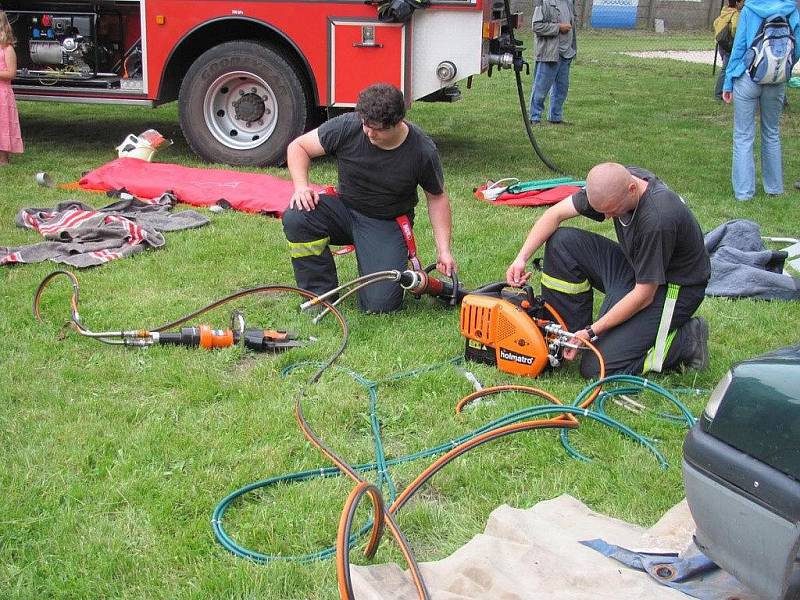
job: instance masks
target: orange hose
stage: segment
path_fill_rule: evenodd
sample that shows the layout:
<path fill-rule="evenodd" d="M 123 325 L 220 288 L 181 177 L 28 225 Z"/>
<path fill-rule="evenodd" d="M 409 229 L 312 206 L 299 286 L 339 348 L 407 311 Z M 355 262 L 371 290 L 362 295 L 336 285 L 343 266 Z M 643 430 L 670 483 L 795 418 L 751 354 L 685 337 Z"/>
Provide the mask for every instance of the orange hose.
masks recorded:
<path fill-rule="evenodd" d="M 360 499 L 366 494 L 370 496 L 373 506 L 373 523 L 371 535 L 364 552 L 368 558 L 372 558 L 377 550 L 384 527 L 384 503 L 380 492 L 376 486 L 365 481 L 361 481 L 357 486 L 353 488 L 344 505 L 341 515 L 337 534 L 336 549 L 336 555 L 337 575 L 340 597 L 349 600 L 354 600 L 349 561 L 349 543 L 353 518 Z"/>
<path fill-rule="evenodd" d="M 601 380 L 605 378 L 605 364 L 602 355 L 596 346 L 589 341 L 581 338 L 582 343 L 588 347 L 597 357 L 599 366 L 599 371 L 598 380 Z M 591 395 L 578 406 L 581 408 L 588 408 L 594 401 L 601 392 L 601 386 L 597 386 Z"/>
<path fill-rule="evenodd" d="M 502 436 L 526 430 L 544 428 L 578 428 L 578 422 L 571 423 L 559 418 L 540 419 L 512 424 L 490 431 L 475 437 L 454 448 L 436 460 L 413 480 L 395 500 L 389 508 L 389 512 L 394 514 L 406 503 L 419 487 L 450 462 L 454 459 L 477 446 Z"/>
<path fill-rule="evenodd" d="M 538 388 L 523 385 L 513 384 L 508 384 L 484 388 L 470 394 L 459 401 L 456 407 L 456 413 L 460 413 L 466 405 L 478 399 L 497 393 L 508 391 L 520 391 L 540 396 L 548 400 L 554 404 L 563 404 L 558 398 L 547 392 Z"/>
<path fill-rule="evenodd" d="M 553 306 L 546 302 L 544 302 L 544 306 L 547 311 L 553 316 L 558 324 L 566 331 L 568 331 L 568 328 L 565 322 L 557 310 Z"/>
<path fill-rule="evenodd" d="M 295 402 L 295 417 L 306 438 L 345 474 L 355 482 L 356 486 L 345 503 L 340 520 L 340 529 L 337 538 L 337 569 L 340 597 L 344 600 L 353 600 L 353 593 L 349 572 L 349 555 L 341 556 L 339 550 L 340 544 L 347 545 L 350 535 L 350 523 L 358 501 L 365 493 L 369 493 L 375 506 L 380 504 L 383 517 L 380 521 L 387 525 L 399 547 L 408 565 L 420 600 L 429 600 L 429 595 L 410 544 L 397 525 L 392 516 L 384 507 L 384 503 L 376 487 L 362 479 L 352 467 L 327 446 L 308 424 L 303 415 L 302 406 L 302 391 Z M 374 527 L 366 550 L 371 550 L 373 543 L 376 551 L 380 535 Z"/>
<path fill-rule="evenodd" d="M 397 525 L 394 516 L 425 483 L 454 459 L 483 444 L 506 435 L 534 429 L 557 428 L 577 429 L 580 421 L 573 415 L 565 413 L 552 418 L 531 420 L 512 424 L 481 434 L 453 448 L 422 471 L 399 495 L 387 510 L 384 505 L 380 491 L 373 485 L 363 480 L 357 472 L 333 451 L 325 445 L 308 424 L 303 415 L 301 403 L 302 393 L 298 396 L 295 408 L 295 416 L 306 438 L 348 476 L 355 481 L 356 485 L 345 502 L 339 524 L 337 539 L 337 574 L 339 594 L 342 600 L 355 600 L 350 576 L 349 547 L 353 516 L 360 500 L 364 494 L 369 494 L 373 503 L 374 515 L 372 532 L 364 553 L 371 558 L 377 549 L 384 526 L 388 527 L 397 542 L 408 566 L 420 600 L 429 600 L 429 594 L 410 544 Z M 487 388 L 464 397 L 456 406 L 456 412 L 460 412 L 472 401 L 492 394 L 510 391 L 518 391 L 539 396 L 556 405 L 563 404 L 557 397 L 543 390 L 530 386 L 511 384 Z M 605 377 L 605 364 L 599 351 L 591 342 L 581 340 L 598 357 L 601 379 Z M 588 408 L 600 392 L 599 386 L 579 407 Z M 563 325 L 563 321 L 555 310 L 548 307 L 555 318 Z"/>

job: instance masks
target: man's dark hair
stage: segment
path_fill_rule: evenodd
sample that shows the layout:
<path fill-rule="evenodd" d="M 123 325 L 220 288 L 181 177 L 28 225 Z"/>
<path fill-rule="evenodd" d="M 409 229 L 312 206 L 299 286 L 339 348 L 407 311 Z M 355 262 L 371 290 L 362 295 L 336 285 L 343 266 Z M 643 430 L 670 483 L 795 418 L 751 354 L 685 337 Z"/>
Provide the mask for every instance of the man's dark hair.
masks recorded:
<path fill-rule="evenodd" d="M 395 126 L 404 119 L 406 111 L 404 98 L 402 92 L 393 85 L 382 83 L 369 86 L 361 91 L 355 108 L 356 112 L 366 124 L 384 127 Z"/>
<path fill-rule="evenodd" d="M 728 7 L 732 7 L 733 8 L 737 6 L 738 0 L 728 0 L 727 5 L 728 3 Z"/>

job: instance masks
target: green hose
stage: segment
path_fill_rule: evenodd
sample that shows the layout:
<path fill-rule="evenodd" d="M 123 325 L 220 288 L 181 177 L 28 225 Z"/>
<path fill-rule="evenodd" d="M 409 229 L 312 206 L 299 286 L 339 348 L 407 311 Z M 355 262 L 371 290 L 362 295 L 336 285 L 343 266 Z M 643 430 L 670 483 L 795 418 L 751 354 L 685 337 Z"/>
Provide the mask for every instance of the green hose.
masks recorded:
<path fill-rule="evenodd" d="M 581 391 L 572 406 L 547 404 L 525 408 L 496 419 L 471 432 L 431 448 L 389 460 L 385 456 L 377 413 L 378 385 L 416 376 L 442 367 L 461 362 L 462 357 L 457 357 L 446 362 L 396 374 L 377 381 L 371 380 L 352 370 L 337 366 L 329 367 L 349 376 L 367 389 L 370 400 L 370 421 L 374 442 L 375 462 L 357 465 L 352 468 L 361 473 L 376 472 L 374 484 L 380 491 L 387 490 L 389 498 L 387 505 L 392 504 L 397 496 L 397 490 L 388 468 L 419 459 L 440 455 L 483 433 L 511 424 L 529 419 L 567 413 L 594 420 L 612 428 L 636 441 L 653 453 L 662 469 L 669 467 L 667 461 L 651 441 L 599 410 L 582 409 L 576 406 L 598 386 L 608 382 L 620 382 L 635 386 L 635 390 L 650 389 L 665 396 L 676 404 L 687 421 L 694 419 L 685 407 L 665 389 L 647 380 L 632 376 L 612 376 L 592 384 Z M 326 559 L 335 554 L 335 545 L 314 552 L 298 555 L 279 555 L 262 553 L 243 547 L 228 535 L 223 526 L 223 519 L 228 508 L 238 499 L 251 492 L 283 483 L 297 483 L 319 478 L 337 477 L 343 473 L 336 467 L 323 467 L 260 480 L 242 487 L 223 498 L 214 509 L 212 516 L 212 527 L 216 538 L 223 547 L 237 556 L 261 563 L 277 561 L 296 561 L 302 563 Z M 288 366 L 282 373 L 282 377 L 295 370 L 306 367 L 319 367 L 320 363 L 304 362 Z M 371 528 L 371 520 L 350 537 L 351 545 L 366 534 Z M 570 455 L 581 460 L 590 460 L 570 447 L 562 429 L 562 442 Z"/>
<path fill-rule="evenodd" d="M 618 374 L 620 375 L 612 375 L 592 383 L 580 391 L 573 404 L 577 406 L 582 402 L 597 388 L 610 383 L 619 384 L 629 384 L 631 387 L 622 387 L 603 391 L 594 402 L 592 411 L 605 416 L 605 400 L 616 395 L 638 393 L 645 390 L 650 390 L 664 397 L 677 407 L 681 414 L 680 416 L 673 415 L 666 413 L 658 413 L 657 417 L 671 421 L 685 422 L 690 429 L 696 421 L 686 406 L 671 392 L 651 380 L 632 375 Z M 560 440 L 563 446 L 570 456 L 578 460 L 589 462 L 592 459 L 575 450 L 569 443 L 568 430 L 562 429 L 560 433 Z M 636 433 L 637 441 L 643 442 L 644 438 Z"/>

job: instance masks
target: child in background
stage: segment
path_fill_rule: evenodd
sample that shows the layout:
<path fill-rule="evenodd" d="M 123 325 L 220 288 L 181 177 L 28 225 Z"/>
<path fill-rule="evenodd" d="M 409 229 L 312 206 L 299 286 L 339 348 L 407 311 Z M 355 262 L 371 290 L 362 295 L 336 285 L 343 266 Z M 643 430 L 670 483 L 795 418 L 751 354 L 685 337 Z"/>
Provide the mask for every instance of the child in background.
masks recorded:
<path fill-rule="evenodd" d="M 9 153 L 23 153 L 23 145 L 14 93 L 11 87 L 11 82 L 16 76 L 17 63 L 16 56 L 13 46 L 15 41 L 10 24 L 4 12 L 0 9 L 0 166 L 8 165 L 9 161 Z"/>
<path fill-rule="evenodd" d="M 742 8 L 744 4 L 744 0 L 727 0 L 727 6 L 723 6 L 719 15 L 715 20 L 713 24 L 718 51 L 722 59 L 722 63 L 715 87 L 715 96 L 717 100 L 722 100 L 722 91 L 725 75 L 725 71 L 727 66 L 736 32 L 739 16 Z"/>

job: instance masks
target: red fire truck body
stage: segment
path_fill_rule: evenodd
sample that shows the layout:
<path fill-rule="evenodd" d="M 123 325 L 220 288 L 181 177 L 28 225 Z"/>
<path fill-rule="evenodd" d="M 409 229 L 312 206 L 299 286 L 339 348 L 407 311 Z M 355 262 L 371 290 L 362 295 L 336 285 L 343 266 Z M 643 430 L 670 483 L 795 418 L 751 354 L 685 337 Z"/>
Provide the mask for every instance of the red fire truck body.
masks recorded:
<path fill-rule="evenodd" d="M 183 133 L 194 151 L 209 161 L 245 165 L 281 163 L 288 142 L 324 117 L 327 109 L 354 107 L 358 92 L 373 82 L 389 82 L 401 88 L 408 99 L 453 99 L 455 82 L 485 71 L 492 65 L 510 65 L 505 11 L 491 6 L 491 0 L 434 0 L 402 22 L 380 21 L 376 5 L 357 0 L 139 0 L 51 1 L 7 0 L 3 3 L 17 38 L 18 74 L 14 86 L 18 99 L 131 104 L 153 106 L 177 100 Z"/>

